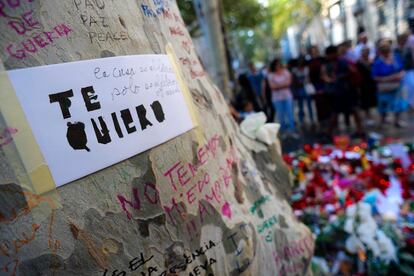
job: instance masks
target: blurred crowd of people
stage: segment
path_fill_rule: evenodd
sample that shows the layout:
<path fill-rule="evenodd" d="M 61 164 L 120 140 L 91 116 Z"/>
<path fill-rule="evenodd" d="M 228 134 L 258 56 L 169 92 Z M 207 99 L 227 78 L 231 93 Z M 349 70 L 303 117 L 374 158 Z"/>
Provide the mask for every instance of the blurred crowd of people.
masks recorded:
<path fill-rule="evenodd" d="M 358 36 L 358 40 L 354 48 L 351 41 L 344 42 L 339 45 L 326 47 L 323 56 L 315 45 L 308 48 L 308 54 L 288 61 L 286 65 L 279 59 L 275 59 L 265 68 L 257 69 L 253 63 L 249 64 L 249 71 L 238 76 L 239 90 L 231 104 L 234 117 L 238 120 L 242 120 L 251 113 L 264 111 L 270 121 L 280 122 L 282 134 L 298 137 L 298 131 L 302 126 L 318 127 L 323 132 L 329 135 L 334 135 L 338 130 L 338 118 L 342 113 L 346 126 L 353 135 L 364 137 L 364 125 L 376 125 L 380 128 L 390 124 L 397 128 L 403 128 L 406 124 L 401 119 L 401 114 L 414 106 L 414 35 L 408 33 L 399 35 L 396 42 L 386 39 L 382 39 L 373 44 L 369 43 L 365 32 L 361 32 Z M 375 121 L 378 116 L 372 116 L 375 108 L 379 114 L 379 119 Z M 351 129 L 351 117 L 355 126 Z"/>

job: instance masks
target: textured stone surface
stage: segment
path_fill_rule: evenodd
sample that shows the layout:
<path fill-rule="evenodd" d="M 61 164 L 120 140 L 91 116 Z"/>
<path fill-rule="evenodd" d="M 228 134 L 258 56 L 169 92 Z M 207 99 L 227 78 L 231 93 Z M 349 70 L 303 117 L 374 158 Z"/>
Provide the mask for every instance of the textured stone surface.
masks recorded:
<path fill-rule="evenodd" d="M 0 55 L 6 70 L 73 61 L 136 54 L 165 54 L 167 42 L 171 44 L 178 59 L 199 119 L 199 127 L 155 148 L 64 186 L 48 194 L 38 195 L 23 186 L 18 179 L 24 179 L 24 170 L 13 142 L 0 147 L 0 275 L 303 275 L 309 273 L 309 260 L 313 250 L 313 241 L 309 230 L 295 219 L 286 199 L 290 192 L 289 174 L 281 159 L 277 143 L 269 147 L 243 136 L 236 123 L 232 120 L 223 97 L 203 71 L 174 1 L 161 0 L 147 1 L 82 0 L 62 1 L 20 0 L 2 0 L 0 23 Z M 166 172 L 175 165 L 192 178 L 189 182 L 174 188 Z M 18 29 L 21 35 L 10 25 L 9 21 L 19 21 L 27 30 Z M 26 11 L 32 19 L 30 24 L 18 18 Z M 42 48 L 33 40 L 38 34 L 43 39 Z M 0 131 L 7 127 L 0 115 Z M 205 154 L 206 161 L 199 161 L 200 152 Z M 49 39 L 44 32 L 52 32 Z M 28 39 L 35 43 L 35 49 Z"/>

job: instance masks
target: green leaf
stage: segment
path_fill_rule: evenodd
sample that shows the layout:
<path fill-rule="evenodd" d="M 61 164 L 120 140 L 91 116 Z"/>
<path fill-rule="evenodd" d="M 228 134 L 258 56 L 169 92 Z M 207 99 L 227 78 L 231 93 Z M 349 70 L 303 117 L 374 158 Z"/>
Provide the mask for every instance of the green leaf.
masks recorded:
<path fill-rule="evenodd" d="M 405 274 L 406 275 L 414 275 L 414 269 L 413 269 L 409 266 L 404 264 L 400 264 L 399 266 L 399 270 Z"/>
<path fill-rule="evenodd" d="M 414 263 L 414 256 L 412 254 L 404 252 L 405 253 L 399 253 L 398 257 L 403 260 L 409 262 Z"/>

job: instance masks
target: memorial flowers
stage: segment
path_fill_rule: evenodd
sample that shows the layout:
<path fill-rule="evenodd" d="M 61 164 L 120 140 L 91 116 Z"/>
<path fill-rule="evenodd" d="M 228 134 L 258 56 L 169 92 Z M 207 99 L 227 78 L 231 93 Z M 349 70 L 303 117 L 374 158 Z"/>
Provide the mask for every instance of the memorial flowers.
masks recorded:
<path fill-rule="evenodd" d="M 314 266 L 320 267 L 314 271 L 332 274 L 385 275 L 390 272 L 399 275 L 414 275 L 414 193 L 414 145 L 390 139 L 361 141 L 352 144 L 348 137 L 336 137 L 331 145 L 305 145 L 302 150 L 285 155 L 284 159 L 290 168 L 295 180 L 295 188 L 291 200 L 296 216 L 308 225 L 316 237 L 316 242 Z"/>

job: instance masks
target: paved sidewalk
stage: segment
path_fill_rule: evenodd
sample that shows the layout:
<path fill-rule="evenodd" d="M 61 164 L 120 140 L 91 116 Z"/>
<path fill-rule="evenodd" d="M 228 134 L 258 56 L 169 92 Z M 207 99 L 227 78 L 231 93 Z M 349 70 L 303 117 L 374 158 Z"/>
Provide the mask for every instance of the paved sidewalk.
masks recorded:
<path fill-rule="evenodd" d="M 375 125 L 369 126 L 365 125 L 364 129 L 367 134 L 374 132 L 382 135 L 385 137 L 401 139 L 403 141 L 407 141 L 414 142 L 414 114 L 413 110 L 402 114 L 402 120 L 408 125 L 404 128 L 396 128 L 392 123 L 381 125 L 379 115 L 377 112 L 374 116 Z M 299 132 L 301 136 L 297 139 L 292 137 L 281 135 L 281 140 L 283 152 L 291 152 L 300 149 L 304 144 L 311 143 L 309 144 L 318 143 L 325 144 L 331 142 L 331 137 L 322 134 L 317 126 L 311 126 L 308 124 L 301 128 Z M 344 118 L 343 117 L 339 119 L 339 130 L 338 134 L 346 134 L 351 135 L 355 131 L 354 127 L 347 129 L 344 122 Z M 392 119 L 390 115 L 390 119 Z"/>

